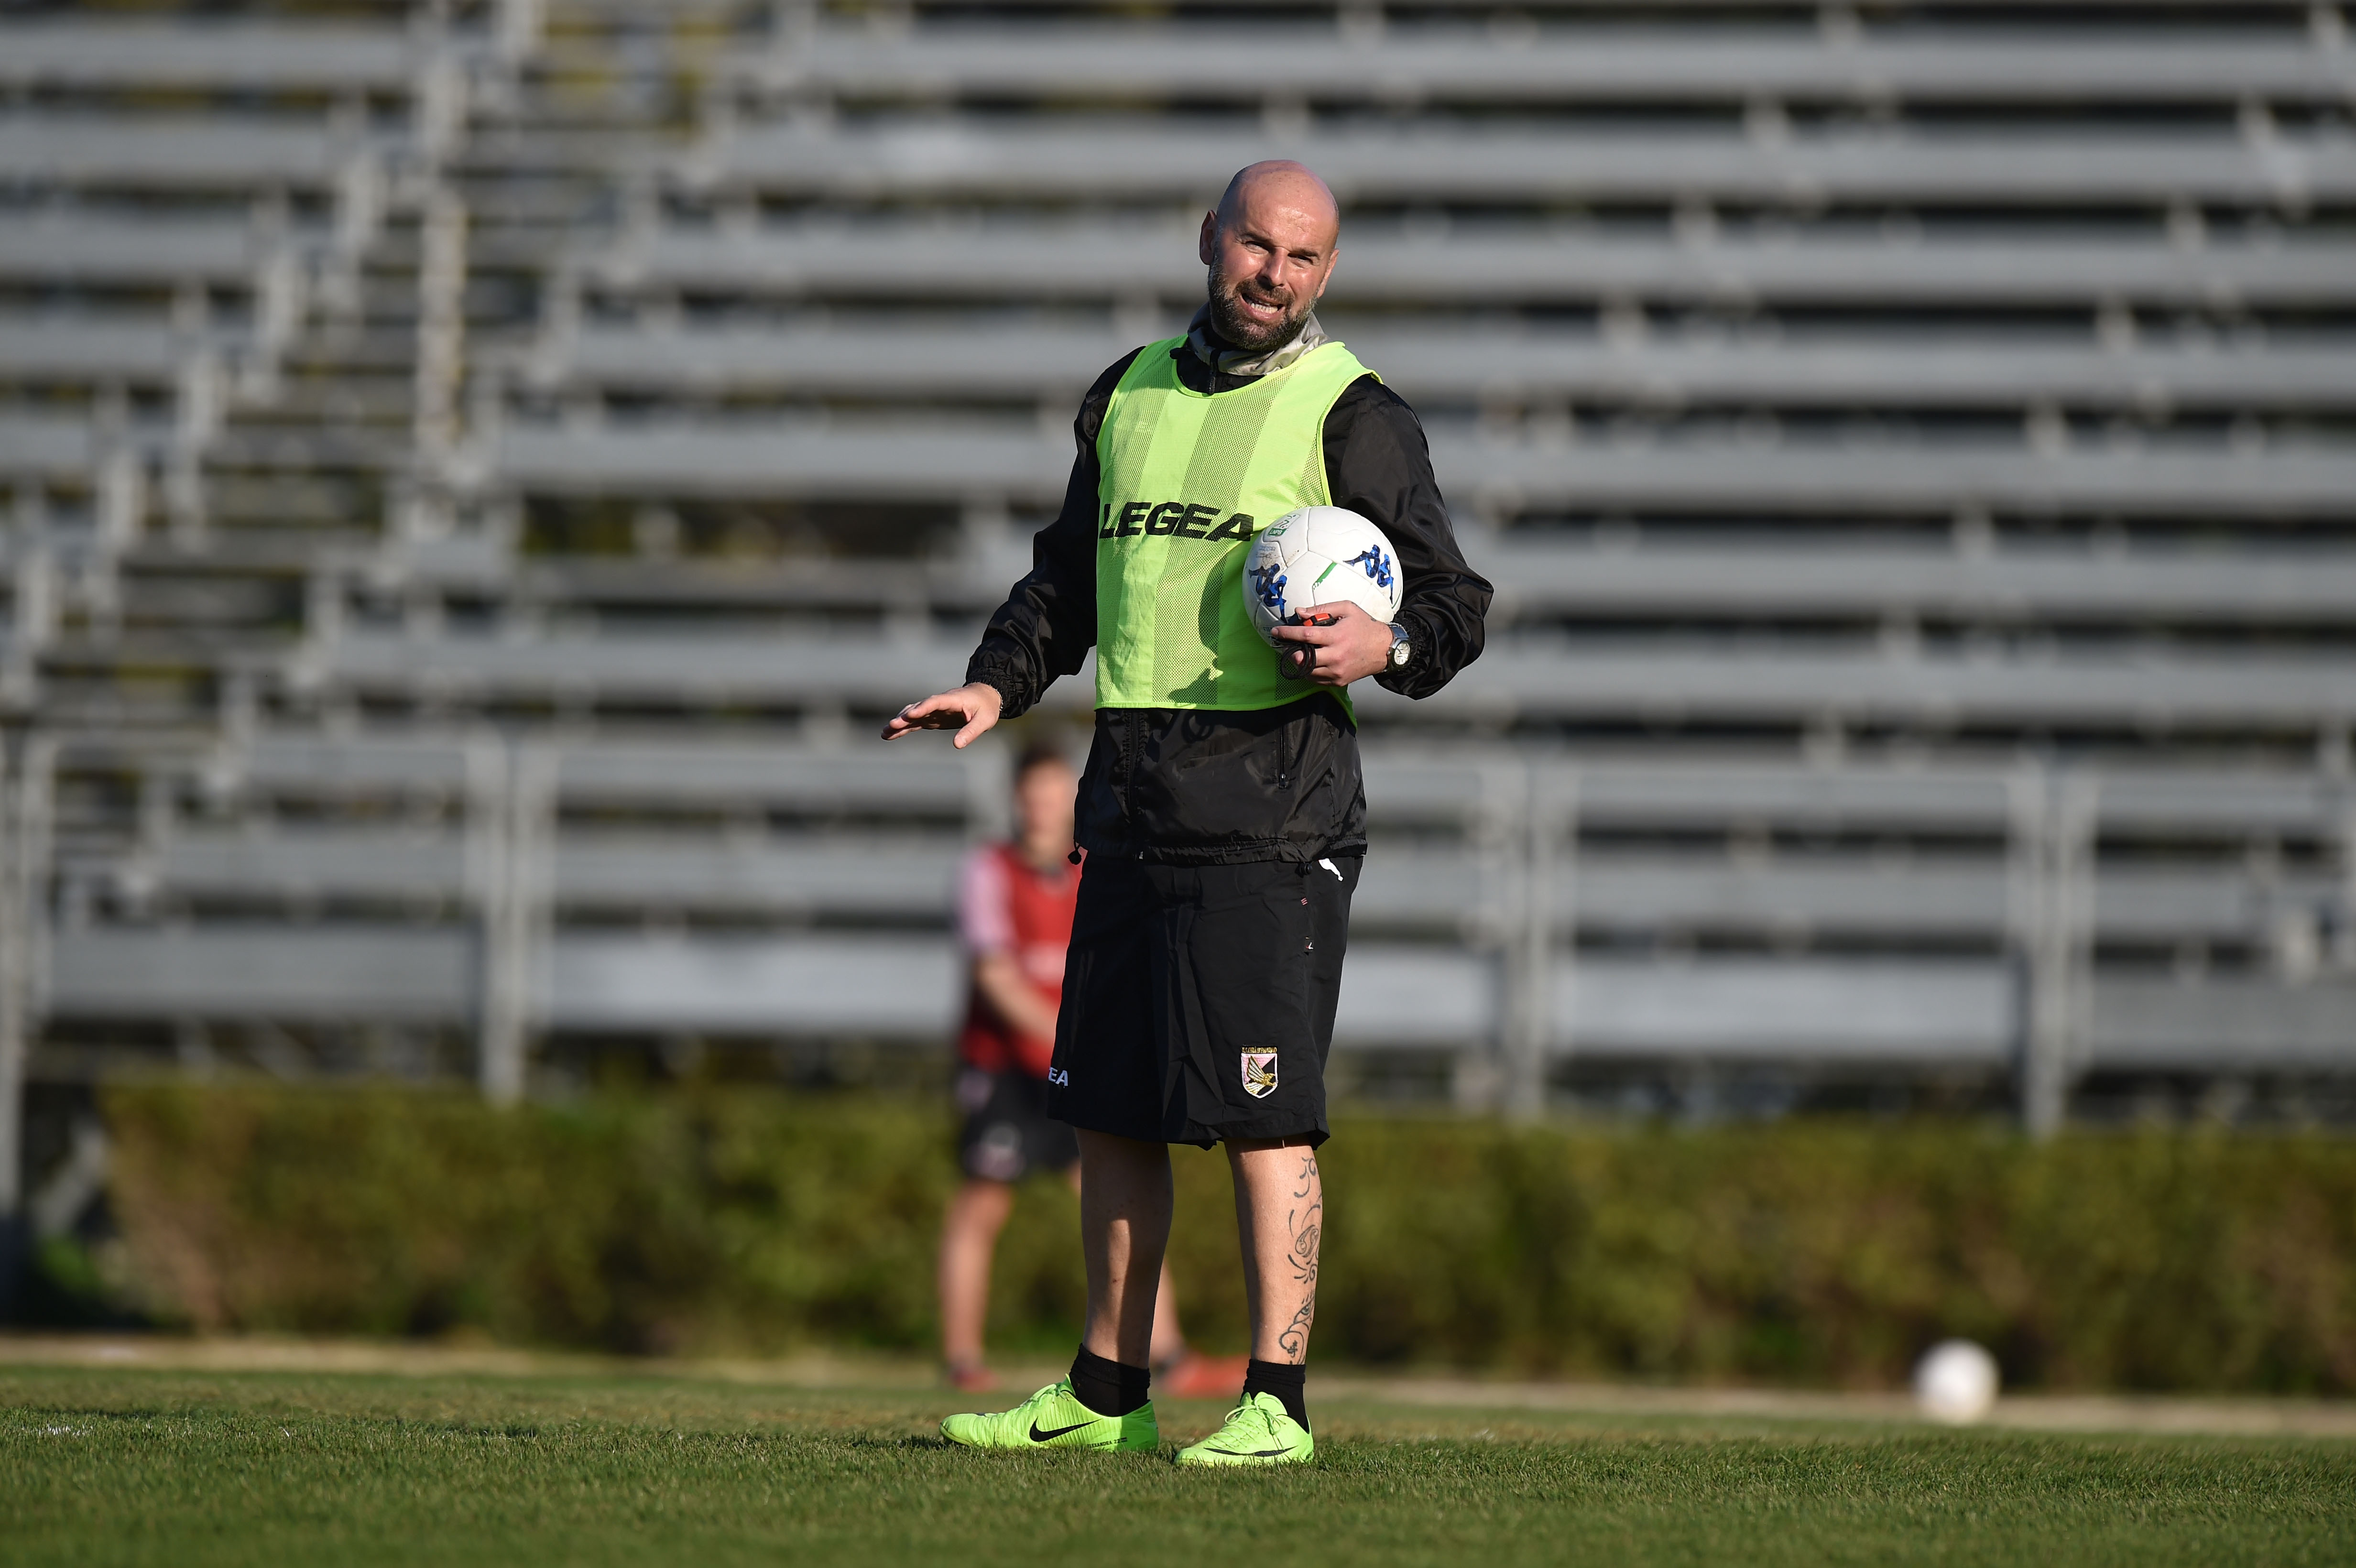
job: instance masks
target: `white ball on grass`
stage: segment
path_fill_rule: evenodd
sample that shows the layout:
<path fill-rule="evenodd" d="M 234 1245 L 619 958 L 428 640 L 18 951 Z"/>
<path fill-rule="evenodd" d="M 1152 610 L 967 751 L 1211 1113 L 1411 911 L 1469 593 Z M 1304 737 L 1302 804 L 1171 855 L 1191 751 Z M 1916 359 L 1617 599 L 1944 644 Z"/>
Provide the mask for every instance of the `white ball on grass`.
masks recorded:
<path fill-rule="evenodd" d="M 1310 507 L 1288 514 L 1257 534 L 1249 546 L 1241 586 L 1254 626 L 1270 645 L 1281 645 L 1272 631 L 1311 606 L 1345 602 L 1355 603 L 1378 621 L 1390 622 L 1397 614 L 1403 585 L 1396 553 L 1381 530 L 1366 517 L 1337 507 Z"/>
<path fill-rule="evenodd" d="M 2000 1381 L 1997 1362 L 1987 1350 L 1975 1342 L 1958 1339 L 1939 1342 L 1924 1354 L 1914 1370 L 1913 1387 L 1919 1408 L 1929 1419 L 1949 1424 L 1968 1424 L 1985 1418 L 1993 1408 Z"/>

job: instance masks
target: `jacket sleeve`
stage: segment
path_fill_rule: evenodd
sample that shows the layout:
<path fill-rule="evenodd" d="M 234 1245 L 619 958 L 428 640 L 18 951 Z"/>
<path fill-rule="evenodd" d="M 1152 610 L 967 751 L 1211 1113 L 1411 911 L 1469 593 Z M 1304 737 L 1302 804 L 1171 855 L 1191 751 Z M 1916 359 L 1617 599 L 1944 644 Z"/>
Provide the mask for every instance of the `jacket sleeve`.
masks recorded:
<path fill-rule="evenodd" d="M 1055 677 L 1076 673 L 1096 639 L 1096 532 L 1100 477 L 1096 442 L 1111 392 L 1135 357 L 1133 351 L 1102 373 L 1083 400 L 1074 428 L 1077 451 L 1058 516 L 1033 536 L 1033 565 L 992 615 L 967 667 L 966 681 L 994 687 L 1003 697 L 1002 720 L 1017 717 L 1035 705 Z"/>
<path fill-rule="evenodd" d="M 1493 597 L 1492 584 L 1472 570 L 1462 553 L 1432 470 L 1423 429 L 1408 403 L 1369 375 L 1347 387 L 1329 411 L 1322 438 L 1333 504 L 1361 513 L 1383 529 L 1398 552 L 1404 581 L 1398 620 L 1408 635 L 1414 655 L 1404 671 L 1384 670 L 1374 678 L 1386 688 L 1414 699 L 1432 695 L 1479 656 L 1483 646 L 1485 616 Z"/>

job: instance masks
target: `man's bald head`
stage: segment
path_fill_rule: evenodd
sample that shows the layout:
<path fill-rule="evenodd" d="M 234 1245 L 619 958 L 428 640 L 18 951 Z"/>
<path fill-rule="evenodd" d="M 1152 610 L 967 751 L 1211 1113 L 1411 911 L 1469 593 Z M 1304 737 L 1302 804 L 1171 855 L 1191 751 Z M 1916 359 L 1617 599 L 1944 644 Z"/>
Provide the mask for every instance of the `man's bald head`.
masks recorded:
<path fill-rule="evenodd" d="M 1290 159 L 1259 161 L 1235 173 L 1215 210 L 1221 226 L 1230 224 L 1247 210 L 1272 215 L 1278 212 L 1295 214 L 1312 227 L 1322 228 L 1328 251 L 1338 242 L 1339 206 L 1327 185 L 1305 165 Z"/>
<path fill-rule="evenodd" d="M 1326 184 L 1304 165 L 1290 160 L 1269 160 L 1248 165 L 1233 176 L 1216 208 L 1205 216 L 1198 246 L 1200 258 L 1209 270 L 1208 293 L 1214 327 L 1231 343 L 1247 349 L 1273 348 L 1290 339 L 1300 329 L 1329 280 L 1338 246 L 1339 208 Z"/>

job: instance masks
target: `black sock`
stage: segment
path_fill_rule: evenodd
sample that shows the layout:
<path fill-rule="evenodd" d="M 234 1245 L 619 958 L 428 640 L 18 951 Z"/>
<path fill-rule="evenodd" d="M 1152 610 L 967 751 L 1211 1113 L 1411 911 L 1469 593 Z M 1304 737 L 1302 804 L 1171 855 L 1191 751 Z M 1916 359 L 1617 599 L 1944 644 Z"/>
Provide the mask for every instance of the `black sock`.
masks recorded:
<path fill-rule="evenodd" d="M 1290 1417 L 1308 1430 L 1304 1391 L 1305 1365 L 1276 1363 L 1252 1359 L 1248 1363 L 1241 1396 L 1248 1403 L 1256 1393 L 1266 1392 L 1279 1398 Z"/>
<path fill-rule="evenodd" d="M 1077 1352 L 1069 1375 L 1074 1394 L 1091 1413 L 1108 1417 L 1126 1415 L 1149 1403 L 1151 1368 L 1131 1366 L 1098 1356 L 1082 1347 Z"/>

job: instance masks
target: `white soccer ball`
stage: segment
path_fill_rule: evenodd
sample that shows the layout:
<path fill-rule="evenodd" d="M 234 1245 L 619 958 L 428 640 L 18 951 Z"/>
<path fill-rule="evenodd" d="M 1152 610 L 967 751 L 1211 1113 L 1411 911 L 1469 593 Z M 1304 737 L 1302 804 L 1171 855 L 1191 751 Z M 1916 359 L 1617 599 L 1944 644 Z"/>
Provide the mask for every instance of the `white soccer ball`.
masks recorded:
<path fill-rule="evenodd" d="M 1310 606 L 1344 602 L 1355 603 L 1379 621 L 1389 622 L 1396 616 L 1401 598 L 1401 573 L 1393 547 L 1379 528 L 1365 517 L 1344 508 L 1324 506 L 1301 508 L 1279 519 L 1255 536 L 1248 549 L 1242 586 L 1255 627 L 1272 646 L 1282 646 L 1272 632 L 1279 624 L 1298 624 L 1299 613 Z"/>
<path fill-rule="evenodd" d="M 1915 1367 L 1913 1381 L 1918 1406 L 1928 1419 L 1949 1424 L 1968 1424 L 1983 1419 L 1993 1409 L 1999 1383 L 1998 1367 L 1988 1351 L 1975 1342 L 1958 1339 L 1940 1342 L 1928 1350 Z"/>

